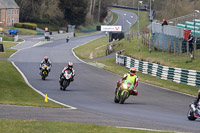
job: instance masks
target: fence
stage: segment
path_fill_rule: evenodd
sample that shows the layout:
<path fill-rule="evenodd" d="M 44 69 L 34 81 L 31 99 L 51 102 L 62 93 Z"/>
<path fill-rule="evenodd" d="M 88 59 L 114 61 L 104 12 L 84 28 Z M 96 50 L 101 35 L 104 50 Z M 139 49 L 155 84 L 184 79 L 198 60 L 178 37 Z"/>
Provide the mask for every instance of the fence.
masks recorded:
<path fill-rule="evenodd" d="M 167 25 L 161 26 L 161 24 L 153 23 L 152 28 L 152 33 L 148 31 L 149 32 L 143 32 L 142 35 L 142 42 L 143 44 L 148 46 L 151 50 L 152 51 L 162 51 L 162 52 L 166 51 L 169 53 L 174 53 L 174 55 L 178 55 L 182 56 L 183 54 L 181 53 L 188 53 L 183 55 L 186 56 L 187 56 L 193 59 L 195 58 L 193 57 L 200 57 L 200 50 L 197 49 L 200 49 L 200 38 L 198 37 L 193 45 L 194 49 L 192 54 L 194 55 L 192 57 L 189 53 L 189 46 L 188 42 L 184 39 L 184 30 L 185 29 L 174 26 L 171 26 Z"/>
<path fill-rule="evenodd" d="M 170 67 L 166 66 L 164 66 L 154 63 L 143 61 L 142 61 L 132 58 L 126 56 L 120 55 L 117 52 L 116 57 L 116 63 L 128 67 L 126 68 L 135 67 L 136 69 L 136 70 L 142 73 L 150 75 L 161 79 L 168 80 L 178 83 L 186 84 L 188 85 L 200 87 L 200 71 L 192 70 L 177 68 Z"/>
<path fill-rule="evenodd" d="M 152 23 L 152 33 L 164 34 L 165 35 L 172 36 L 178 38 L 184 38 L 184 29 L 179 27 L 167 25 L 162 26 L 161 24 L 156 23 Z"/>
<path fill-rule="evenodd" d="M 190 14 L 183 16 L 168 20 L 170 26 L 171 25 L 176 26 L 178 24 L 183 24 L 187 21 L 193 21 L 193 19 L 198 18 L 200 18 L 200 14 L 198 13 L 194 13 Z"/>

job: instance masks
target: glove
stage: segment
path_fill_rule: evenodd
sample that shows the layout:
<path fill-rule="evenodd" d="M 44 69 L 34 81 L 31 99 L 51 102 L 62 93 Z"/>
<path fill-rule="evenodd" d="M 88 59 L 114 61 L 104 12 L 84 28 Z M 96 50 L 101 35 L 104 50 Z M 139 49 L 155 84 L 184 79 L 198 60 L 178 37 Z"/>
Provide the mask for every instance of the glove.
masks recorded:
<path fill-rule="evenodd" d="M 64 75 L 61 73 L 60 76 L 60 78 Z"/>

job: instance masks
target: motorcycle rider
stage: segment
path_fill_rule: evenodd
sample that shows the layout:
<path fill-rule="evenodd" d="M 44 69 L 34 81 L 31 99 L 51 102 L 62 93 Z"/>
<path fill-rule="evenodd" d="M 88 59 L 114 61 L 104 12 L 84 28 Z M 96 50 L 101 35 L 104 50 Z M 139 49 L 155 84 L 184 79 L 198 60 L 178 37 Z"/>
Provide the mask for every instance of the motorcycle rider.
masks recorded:
<path fill-rule="evenodd" d="M 130 95 L 138 95 L 138 91 L 136 90 L 135 90 L 138 85 L 138 78 L 136 74 L 136 69 L 133 67 L 131 67 L 129 72 L 125 74 L 124 75 L 119 82 L 118 80 L 117 83 L 117 87 L 115 92 L 117 92 L 117 90 L 121 84 L 123 80 L 125 80 L 130 79 L 128 80 L 132 82 L 130 83 L 134 85 L 131 89 Z"/>
<path fill-rule="evenodd" d="M 199 109 L 197 109 L 200 98 L 200 89 L 198 92 L 198 95 L 194 102 L 195 107 L 196 109 L 194 113 L 195 116 L 198 117 L 199 117 L 198 110 Z"/>
<path fill-rule="evenodd" d="M 71 81 L 75 80 L 74 79 L 75 74 L 75 70 L 73 68 L 73 63 L 71 62 L 69 62 L 67 66 L 63 69 L 60 75 L 60 82 L 59 80 L 61 86 L 63 82 L 63 79 L 61 77 L 64 75 L 65 71 L 70 70 L 72 73 L 72 77 Z"/>
<path fill-rule="evenodd" d="M 39 70 L 40 69 L 41 70 L 42 69 L 42 65 L 45 64 L 48 66 L 48 71 L 49 73 L 51 69 L 50 69 L 52 65 L 50 60 L 49 60 L 48 56 L 45 56 L 41 62 Z"/>

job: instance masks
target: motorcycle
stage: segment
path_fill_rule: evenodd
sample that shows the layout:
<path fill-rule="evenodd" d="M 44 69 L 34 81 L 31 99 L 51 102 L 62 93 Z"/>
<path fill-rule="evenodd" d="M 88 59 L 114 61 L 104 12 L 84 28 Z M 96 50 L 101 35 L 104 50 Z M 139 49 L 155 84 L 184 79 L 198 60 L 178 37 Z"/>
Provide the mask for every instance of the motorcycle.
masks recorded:
<path fill-rule="evenodd" d="M 44 79 L 48 76 L 49 70 L 49 66 L 48 68 L 47 64 L 43 64 L 41 67 L 41 72 L 40 73 L 43 80 L 46 80 Z"/>
<path fill-rule="evenodd" d="M 200 104 L 199 102 L 197 107 L 196 109 L 194 103 L 191 103 L 189 106 L 189 110 L 187 116 L 189 120 L 193 121 L 197 119 L 198 118 L 200 118 Z M 198 113 L 198 115 L 196 115 L 195 116 L 195 111 L 198 111 L 196 113 Z"/>
<path fill-rule="evenodd" d="M 117 103 L 123 104 L 124 103 L 127 98 L 128 100 L 128 96 L 129 97 L 132 90 L 131 88 L 133 87 L 133 84 L 132 84 L 126 80 L 124 80 L 121 84 L 115 91 L 115 93 L 114 102 Z"/>
<path fill-rule="evenodd" d="M 64 75 L 60 78 L 62 78 L 62 83 L 60 85 L 60 89 L 65 91 L 66 89 L 69 85 L 72 80 L 73 82 L 73 76 L 71 71 L 70 70 L 66 70 L 68 71 L 65 71 Z"/>

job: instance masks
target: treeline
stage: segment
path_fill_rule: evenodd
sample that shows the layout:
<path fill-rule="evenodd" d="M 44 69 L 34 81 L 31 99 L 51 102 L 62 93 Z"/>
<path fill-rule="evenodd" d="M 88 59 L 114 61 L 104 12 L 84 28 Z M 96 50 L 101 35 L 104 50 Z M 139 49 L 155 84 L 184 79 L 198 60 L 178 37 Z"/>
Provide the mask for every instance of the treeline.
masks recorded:
<path fill-rule="evenodd" d="M 193 13 L 195 10 L 199 10 L 200 2 L 200 0 L 151 0 L 152 8 L 154 11 L 155 9 L 155 19 L 161 20 L 164 19 L 170 19 L 175 18 L 189 14 Z M 128 6 L 135 7 L 139 6 L 138 5 L 138 0 L 116 0 L 116 4 Z M 143 1 L 143 7 L 146 6 L 149 8 L 150 4 L 150 0 L 140 0 Z"/>
<path fill-rule="evenodd" d="M 52 24 L 61 26 L 65 26 L 68 24 L 77 25 L 90 24 L 94 22 L 102 22 L 103 20 L 106 16 L 108 7 L 116 2 L 116 0 L 65 0 L 15 0 L 18 5 L 19 5 L 20 9 L 20 22 L 26 22 L 45 23 Z"/>

